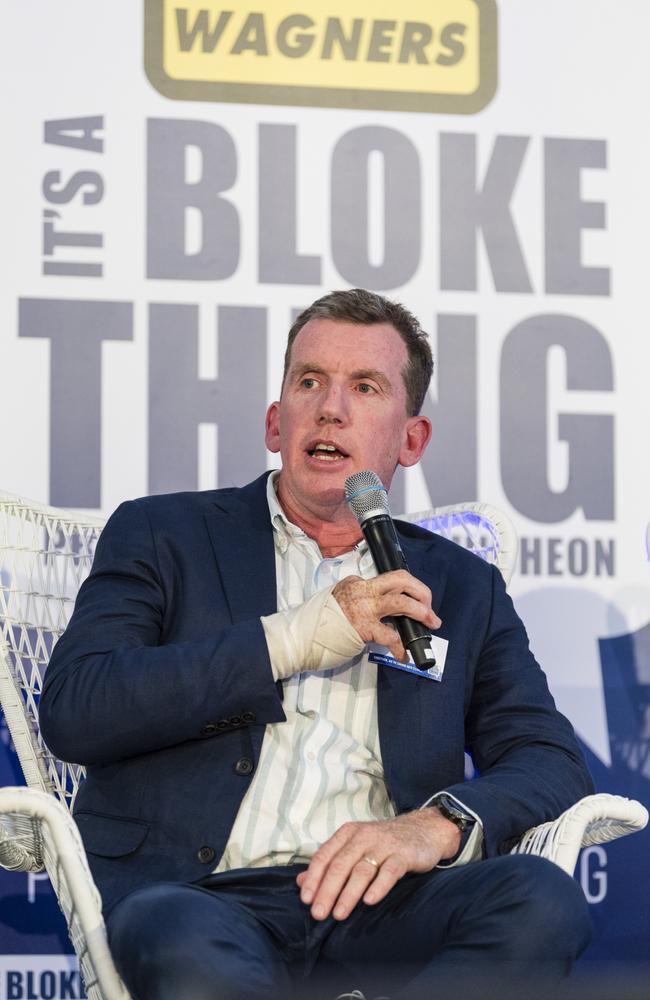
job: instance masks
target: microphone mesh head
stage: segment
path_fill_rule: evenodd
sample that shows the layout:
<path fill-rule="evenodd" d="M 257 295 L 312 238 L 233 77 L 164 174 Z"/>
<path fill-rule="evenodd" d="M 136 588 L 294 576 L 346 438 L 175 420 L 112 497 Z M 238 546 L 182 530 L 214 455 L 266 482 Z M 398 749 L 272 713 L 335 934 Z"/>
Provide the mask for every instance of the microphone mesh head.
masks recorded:
<path fill-rule="evenodd" d="M 371 513 L 390 513 L 386 490 L 376 473 L 370 469 L 352 474 L 345 480 L 345 491 L 346 499 L 358 521 L 362 523 Z"/>

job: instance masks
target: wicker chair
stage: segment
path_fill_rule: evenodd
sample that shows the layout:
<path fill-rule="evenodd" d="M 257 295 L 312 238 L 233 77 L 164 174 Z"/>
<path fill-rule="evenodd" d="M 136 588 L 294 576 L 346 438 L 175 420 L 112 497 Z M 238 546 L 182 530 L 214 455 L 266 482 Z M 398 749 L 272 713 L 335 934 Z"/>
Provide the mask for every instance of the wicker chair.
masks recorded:
<path fill-rule="evenodd" d="M 76 793 L 85 773 L 82 767 L 57 761 L 44 744 L 38 728 L 38 706 L 43 677 L 54 644 L 69 620 L 78 588 L 90 570 L 96 542 L 104 522 L 88 515 L 55 509 L 0 492 L 0 700 L 28 787 L 0 789 L 0 865 L 12 871 L 47 871 L 64 914 L 90 1000 L 128 1000 L 129 995 L 116 972 L 107 943 L 99 894 L 92 880 L 79 833 L 70 813 Z M 584 799 L 554 822 L 528 831 L 514 850 L 544 855 L 572 874 L 580 846 L 604 842 L 644 827 L 649 814 L 639 803 L 611 795 L 595 795 Z M 475 551 L 477 555 L 497 565 L 508 581 L 516 559 L 517 542 L 514 530 L 504 515 L 485 504 L 464 504 L 407 515 L 406 520 L 414 521 Z"/>

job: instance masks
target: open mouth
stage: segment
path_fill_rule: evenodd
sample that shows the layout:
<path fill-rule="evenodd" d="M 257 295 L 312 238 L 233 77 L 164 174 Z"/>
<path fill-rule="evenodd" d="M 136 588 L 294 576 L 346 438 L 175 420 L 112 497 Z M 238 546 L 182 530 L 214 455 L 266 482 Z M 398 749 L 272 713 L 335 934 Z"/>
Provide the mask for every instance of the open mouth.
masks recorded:
<path fill-rule="evenodd" d="M 350 456 L 342 450 L 336 445 L 331 443 L 317 442 L 312 449 L 308 449 L 308 454 L 312 457 L 323 462 L 337 462 Z"/>

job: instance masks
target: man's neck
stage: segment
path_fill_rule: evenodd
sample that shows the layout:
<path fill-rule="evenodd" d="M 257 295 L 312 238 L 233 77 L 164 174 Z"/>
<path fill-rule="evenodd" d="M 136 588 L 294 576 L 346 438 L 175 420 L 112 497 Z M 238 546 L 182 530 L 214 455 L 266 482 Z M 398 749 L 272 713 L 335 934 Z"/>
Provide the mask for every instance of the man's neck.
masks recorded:
<path fill-rule="evenodd" d="M 316 542 L 324 558 L 331 558 L 345 553 L 354 548 L 363 537 L 359 524 L 345 501 L 331 506 L 327 505 L 309 510 L 297 505 L 284 488 L 281 475 L 275 487 L 278 499 L 288 520 L 300 528 Z"/>

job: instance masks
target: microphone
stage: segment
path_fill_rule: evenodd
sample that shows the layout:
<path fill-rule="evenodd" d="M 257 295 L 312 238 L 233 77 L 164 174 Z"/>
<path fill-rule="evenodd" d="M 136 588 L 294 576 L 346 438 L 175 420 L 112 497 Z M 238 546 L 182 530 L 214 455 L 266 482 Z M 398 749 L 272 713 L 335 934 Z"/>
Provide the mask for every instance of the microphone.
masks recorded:
<path fill-rule="evenodd" d="M 370 469 L 350 475 L 345 482 L 345 493 L 347 502 L 359 522 L 378 572 L 383 573 L 401 569 L 409 570 L 399 542 L 390 512 L 386 490 L 376 473 Z M 393 620 L 405 648 L 410 654 L 418 669 L 426 671 L 436 663 L 431 644 L 431 635 L 423 624 L 406 616 L 394 616 Z"/>

